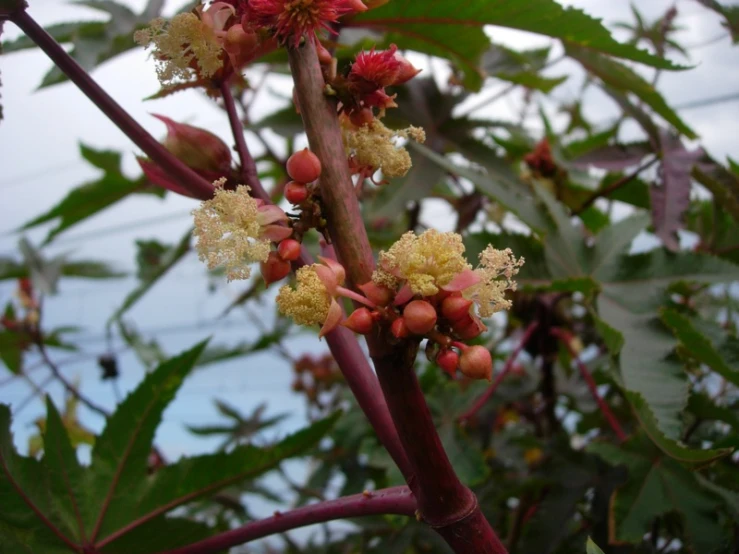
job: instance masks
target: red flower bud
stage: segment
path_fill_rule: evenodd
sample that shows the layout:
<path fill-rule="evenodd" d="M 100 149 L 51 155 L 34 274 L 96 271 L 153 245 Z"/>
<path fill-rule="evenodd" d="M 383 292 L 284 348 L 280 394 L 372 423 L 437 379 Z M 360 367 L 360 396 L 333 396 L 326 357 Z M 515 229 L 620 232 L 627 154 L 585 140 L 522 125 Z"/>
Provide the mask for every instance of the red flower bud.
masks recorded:
<path fill-rule="evenodd" d="M 260 264 L 261 272 L 267 286 L 268 286 L 272 283 L 280 280 L 289 274 L 291 267 L 290 263 L 280 258 L 277 252 L 273 251 L 269 255 L 268 259 Z"/>
<path fill-rule="evenodd" d="M 460 296 L 449 296 L 443 300 L 441 306 L 441 310 L 444 317 L 451 321 L 457 321 L 468 315 L 469 315 L 469 310 L 473 303 L 472 301 Z"/>
<path fill-rule="evenodd" d="M 237 68 L 246 64 L 256 53 L 259 40 L 256 34 L 251 31 L 246 31 L 241 24 L 235 24 L 230 27 L 226 33 L 223 45 L 224 49 L 228 54 L 232 64 Z"/>
<path fill-rule="evenodd" d="M 301 151 L 294 153 L 287 161 L 286 167 L 288 175 L 294 180 L 303 183 L 309 183 L 315 181 L 321 175 L 321 162 L 315 154 L 306 148 Z"/>
<path fill-rule="evenodd" d="M 377 285 L 372 280 L 362 285 L 357 286 L 370 301 L 379 306 L 384 306 L 390 303 L 393 297 L 393 292 L 389 289 L 383 286 Z"/>
<path fill-rule="evenodd" d="M 484 379 L 491 380 L 493 367 L 491 354 L 484 346 L 476 345 L 467 348 L 463 351 L 459 359 L 459 370 L 466 376 L 472 379 Z"/>
<path fill-rule="evenodd" d="M 433 329 L 437 320 L 437 314 L 435 309 L 430 303 L 423 300 L 415 300 L 406 305 L 403 311 L 403 316 L 406 325 L 409 331 L 415 334 L 423 335 Z"/>
<path fill-rule="evenodd" d="M 454 378 L 459 362 L 459 355 L 451 349 L 447 350 L 442 350 L 439 354 L 436 359 L 438 365 L 447 373 Z"/>
<path fill-rule="evenodd" d="M 391 332 L 396 338 L 401 339 L 407 337 L 409 333 L 409 331 L 403 318 L 402 317 L 393 321 L 390 328 Z"/>
<path fill-rule="evenodd" d="M 230 148 L 220 138 L 206 130 L 189 125 L 176 122 L 167 117 L 155 114 L 151 114 L 164 122 L 167 128 L 167 136 L 163 142 L 163 146 L 176 157 L 193 169 L 221 173 L 229 172 L 231 163 L 231 155 Z"/>
<path fill-rule="evenodd" d="M 395 52 L 394 55 L 395 59 L 399 62 L 399 69 L 396 77 L 392 85 L 399 85 L 408 81 L 422 71 L 416 68 L 403 56 L 399 52 Z"/>
<path fill-rule="evenodd" d="M 299 242 L 293 239 L 285 239 L 280 242 L 277 249 L 277 253 L 282 260 L 289 261 L 294 261 L 300 256 L 301 246 Z"/>
<path fill-rule="evenodd" d="M 309 192 L 305 184 L 291 180 L 284 188 L 284 194 L 286 199 L 292 204 L 300 204 L 308 198 Z"/>
<path fill-rule="evenodd" d="M 374 319 L 369 309 L 362 307 L 355 310 L 342 324 L 343 325 L 353 331 L 360 334 L 368 334 L 372 329 L 374 323 Z"/>
<path fill-rule="evenodd" d="M 360 0 L 345 0 L 345 6 L 355 12 L 362 12 L 367 11 L 368 7 Z"/>
<path fill-rule="evenodd" d="M 359 110 L 351 113 L 350 119 L 353 124 L 358 127 L 369 124 L 374 120 L 374 115 L 371 109 L 367 108 L 363 108 Z"/>
<path fill-rule="evenodd" d="M 322 45 L 320 41 L 316 41 L 316 47 L 318 58 L 320 63 L 324 65 L 330 65 L 332 61 L 332 56 L 330 52 Z"/>

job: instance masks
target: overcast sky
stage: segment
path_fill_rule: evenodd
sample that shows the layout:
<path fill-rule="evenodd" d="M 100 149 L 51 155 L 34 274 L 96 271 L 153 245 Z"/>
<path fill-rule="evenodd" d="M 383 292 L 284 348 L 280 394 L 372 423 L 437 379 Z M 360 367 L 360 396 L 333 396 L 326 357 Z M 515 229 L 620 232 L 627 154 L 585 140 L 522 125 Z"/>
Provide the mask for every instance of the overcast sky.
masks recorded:
<path fill-rule="evenodd" d="M 97 174 L 78 157 L 78 142 L 124 152 L 125 168 L 132 177 L 138 174 L 134 159 L 135 147 L 77 90 L 69 83 L 34 91 L 50 64 L 41 52 L 34 50 L 0 57 L 1 91 L 6 120 L 0 122 L 0 255 L 14 254 L 18 236 L 10 232 L 59 201 L 69 190 Z M 192 439 L 182 424 L 212 422 L 216 416 L 209 399 L 218 397 L 249 411 L 260 402 L 267 402 L 272 413 L 288 410 L 294 415 L 278 433 L 300 426 L 304 420 L 302 400 L 290 392 L 291 368 L 273 355 L 260 355 L 241 362 L 223 364 L 202 370 L 188 380 L 167 415 L 156 440 L 169 457 L 210 450 L 215 443 Z M 235 342 L 255 337 L 252 324 L 243 312 L 233 316 L 227 326 L 194 328 L 210 324 L 224 307 L 244 286 L 219 284 L 214 294 L 209 294 L 202 266 L 191 256 L 161 283 L 127 316 L 143 331 L 160 329 L 157 337 L 169 353 L 177 353 L 212 333 L 216 342 Z M 170 194 L 164 201 L 150 197 L 131 198 L 63 234 L 48 254 L 68 252 L 77 257 L 103 259 L 124 270 L 134 269 L 134 238 L 174 242 L 187 230 L 192 201 Z M 140 48 L 98 68 L 93 77 L 136 119 L 156 136 L 163 135 L 163 125 L 148 114 L 153 112 L 206 127 L 230 142 L 227 121 L 221 112 L 196 92 L 184 92 L 162 100 L 146 103 L 141 100 L 158 89 L 152 63 Z M 104 322 L 135 284 L 133 278 L 97 284 L 70 280 L 62 283 L 61 295 L 48 301 L 46 312 L 50 325 L 75 325 L 82 328 L 83 351 L 93 356 L 106 351 L 106 342 L 102 338 Z M 663 74 L 659 85 L 671 106 L 739 91 L 739 49 L 732 49 L 726 37 L 696 50 L 691 60 L 674 58 L 677 62 L 697 65 L 692 71 Z M 684 120 L 701 135 L 701 144 L 722 161 L 727 154 L 739 160 L 737 129 L 739 102 L 681 111 Z M 685 28 L 680 37 L 685 46 L 703 44 L 725 33 L 717 16 L 693 0 L 678 0 L 679 21 Z M 98 12 L 54 0 L 30 0 L 30 13 L 42 24 L 102 17 Z M 100 384 L 94 359 L 63 367 L 68 377 L 81 379 L 84 392 L 111 407 L 115 399 L 109 384 Z M 565 3 L 577 6 L 609 23 L 631 18 L 627 0 L 578 0 Z M 23 450 L 33 420 L 43 414 L 42 403 L 35 401 L 22 410 L 14 425 L 18 446 Z M 491 27 L 493 39 L 518 48 L 549 43 L 549 39 Z M 573 100 L 579 85 L 575 64 L 564 62 L 552 68 L 551 75 L 573 74 L 572 80 L 554 91 L 556 99 Z M 598 122 L 617 114 L 610 100 L 594 91 L 586 101 L 589 115 Z M 120 387 L 125 391 L 136 385 L 144 371 L 129 352 L 120 357 L 123 374 Z M 0 400 L 17 405 L 29 394 L 28 386 L 19 380 L 0 387 Z M 648 21 L 662 14 L 672 2 L 665 0 L 644 0 L 637 3 Z M 478 114 L 506 118 L 516 108 L 516 98 L 499 103 Z M 257 117 L 280 106 L 267 92 L 256 101 L 253 115 Z M 300 340 L 298 348 L 321 352 L 325 347 L 313 340 Z M 3 306 L 12 293 L 12 286 L 0 284 L 0 302 Z M 84 422 L 99 430 L 100 419 L 83 410 Z M 19 30 L 6 23 L 4 40 L 17 37 Z M 37 383 L 47 376 L 45 367 L 30 373 Z M 285 95 L 291 84 L 284 78 L 274 85 Z M 144 1 L 124 0 L 133 10 L 140 10 Z M 37 243 L 45 236 L 44 231 L 28 233 Z M 167 3 L 169 14 L 181 3 Z M 60 388 L 51 387 L 51 392 L 60 399 Z M 250 142 L 250 147 L 258 153 L 260 146 Z M 260 308 L 261 317 L 272 309 Z M 70 354 L 54 353 L 59 360 Z"/>

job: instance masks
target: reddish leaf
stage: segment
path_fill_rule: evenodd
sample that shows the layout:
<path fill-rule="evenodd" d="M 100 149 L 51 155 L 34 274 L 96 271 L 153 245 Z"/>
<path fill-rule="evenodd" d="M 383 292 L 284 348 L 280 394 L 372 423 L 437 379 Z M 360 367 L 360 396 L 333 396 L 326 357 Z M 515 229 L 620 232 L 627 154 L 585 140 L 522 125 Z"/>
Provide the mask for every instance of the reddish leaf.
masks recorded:
<path fill-rule="evenodd" d="M 637 165 L 648 154 L 652 151 L 651 147 L 646 143 L 633 143 L 629 144 L 617 144 L 609 145 L 594 149 L 587 153 L 574 159 L 571 163 L 575 168 L 586 169 L 591 166 L 612 171 L 621 171 L 629 167 Z"/>
<path fill-rule="evenodd" d="M 677 137 L 669 134 L 665 131 L 660 131 L 661 154 L 662 158 L 660 169 L 661 185 L 651 187 L 652 218 L 657 236 L 661 238 L 668 249 L 676 252 L 679 248 L 679 242 L 675 233 L 684 226 L 684 215 L 689 206 L 690 201 L 691 175 L 692 168 L 702 154 L 701 150 L 688 151 Z"/>

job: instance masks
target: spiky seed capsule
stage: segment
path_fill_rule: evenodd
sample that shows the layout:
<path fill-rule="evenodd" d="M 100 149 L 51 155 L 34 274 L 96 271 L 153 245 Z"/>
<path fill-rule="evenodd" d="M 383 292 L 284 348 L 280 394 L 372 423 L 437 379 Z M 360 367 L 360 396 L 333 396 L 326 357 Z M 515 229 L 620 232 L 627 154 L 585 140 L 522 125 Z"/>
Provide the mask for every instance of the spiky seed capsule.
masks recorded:
<path fill-rule="evenodd" d="M 408 330 L 413 333 L 421 335 L 425 334 L 433 329 L 437 320 L 437 313 L 433 306 L 428 302 L 421 300 L 415 300 L 406 305 L 403 311 L 403 317 Z"/>
<path fill-rule="evenodd" d="M 315 181 L 321 175 L 321 162 L 315 154 L 306 148 L 291 155 L 287 161 L 286 170 L 291 179 L 303 183 L 309 183 Z"/>

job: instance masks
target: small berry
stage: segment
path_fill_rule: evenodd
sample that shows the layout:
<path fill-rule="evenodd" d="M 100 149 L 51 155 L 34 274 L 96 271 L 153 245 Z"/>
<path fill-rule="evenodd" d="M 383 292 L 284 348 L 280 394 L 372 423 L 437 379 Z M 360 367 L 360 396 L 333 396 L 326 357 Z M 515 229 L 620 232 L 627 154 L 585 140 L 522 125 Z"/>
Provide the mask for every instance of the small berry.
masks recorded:
<path fill-rule="evenodd" d="M 315 154 L 306 148 L 291 155 L 287 161 L 286 170 L 291 179 L 303 183 L 309 183 L 315 181 L 321 175 L 321 162 Z"/>
<path fill-rule="evenodd" d="M 309 194 L 307 187 L 304 183 L 294 181 L 290 181 L 284 188 L 284 194 L 286 199 L 292 204 L 300 204 L 308 198 Z"/>
<path fill-rule="evenodd" d="M 285 239 L 279 243 L 277 250 L 278 254 L 282 260 L 289 261 L 293 261 L 297 259 L 300 254 L 301 246 L 299 242 L 293 239 Z"/>
<path fill-rule="evenodd" d="M 430 303 L 423 300 L 414 300 L 405 306 L 403 313 L 406 325 L 409 331 L 416 334 L 422 335 L 432 330 L 436 324 L 437 318 L 437 314 L 435 309 Z"/>
<path fill-rule="evenodd" d="M 401 339 L 407 337 L 409 333 L 408 327 L 407 327 L 403 317 L 401 317 L 393 321 L 390 328 L 391 332 L 396 338 Z"/>
<path fill-rule="evenodd" d="M 280 258 L 277 252 L 271 251 L 266 261 L 261 263 L 260 266 L 261 272 L 267 286 L 268 286 L 272 283 L 280 280 L 289 274 L 291 267 L 290 263 Z"/>
<path fill-rule="evenodd" d="M 343 325 L 353 331 L 360 334 L 368 334 L 372 329 L 374 323 L 374 319 L 369 309 L 362 307 L 355 310 L 342 324 Z"/>
<path fill-rule="evenodd" d="M 492 376 L 492 358 L 490 353 L 484 346 L 476 345 L 467 348 L 463 351 L 459 359 L 459 370 L 466 376 L 473 379 L 484 379 L 491 380 Z"/>
<path fill-rule="evenodd" d="M 436 359 L 438 365 L 447 373 L 451 376 L 454 377 L 456 371 L 459 363 L 459 355 L 454 351 L 450 349 L 440 351 Z"/>

